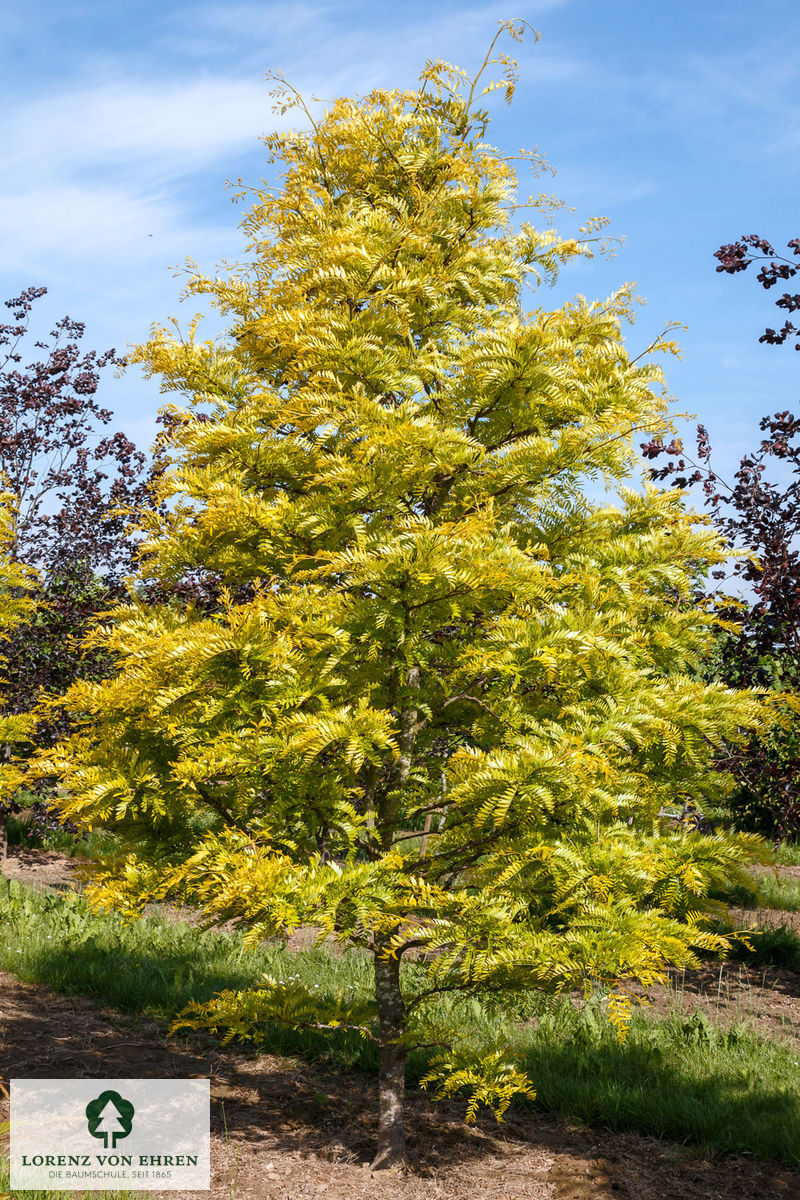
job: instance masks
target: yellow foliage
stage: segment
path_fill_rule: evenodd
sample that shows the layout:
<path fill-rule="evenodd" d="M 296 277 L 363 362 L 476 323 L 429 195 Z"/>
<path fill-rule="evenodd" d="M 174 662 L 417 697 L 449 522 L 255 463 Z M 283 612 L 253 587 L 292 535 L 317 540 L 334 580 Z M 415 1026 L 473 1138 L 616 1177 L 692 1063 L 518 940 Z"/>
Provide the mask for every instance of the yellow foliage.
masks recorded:
<path fill-rule="evenodd" d="M 34 602 L 32 595 L 35 577 L 31 570 L 16 562 L 13 557 L 14 527 L 16 516 L 10 495 L 0 493 L 0 640 L 13 632 L 14 627 L 31 614 Z M 0 741 L 7 746 L 26 741 L 32 725 L 31 718 L 25 715 L 0 716 Z M 17 764 L 7 759 L 0 764 L 0 804 L 12 798 L 23 781 L 23 774 Z M 0 679 L 0 696 L 2 693 L 2 679 Z"/>

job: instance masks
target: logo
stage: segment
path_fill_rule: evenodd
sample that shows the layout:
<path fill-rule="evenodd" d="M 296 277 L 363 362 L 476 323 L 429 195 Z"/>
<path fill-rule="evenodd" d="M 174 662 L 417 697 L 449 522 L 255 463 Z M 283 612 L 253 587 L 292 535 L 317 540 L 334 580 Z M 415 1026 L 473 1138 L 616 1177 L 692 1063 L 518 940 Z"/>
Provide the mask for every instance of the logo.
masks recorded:
<path fill-rule="evenodd" d="M 37 1079 L 12 1079 L 10 1090 L 10 1189 L 56 1197 L 71 1191 L 81 1194 L 122 1192 L 129 1194 L 208 1191 L 210 1182 L 210 1081 L 206 1078 L 166 1079 L 97 1078 L 85 1080 Z"/>
<path fill-rule="evenodd" d="M 130 1134 L 135 1110 L 133 1105 L 116 1091 L 106 1090 L 88 1104 L 85 1111 L 89 1132 L 94 1137 L 103 1139 L 105 1149 L 114 1149 L 119 1139 L 126 1137 Z"/>

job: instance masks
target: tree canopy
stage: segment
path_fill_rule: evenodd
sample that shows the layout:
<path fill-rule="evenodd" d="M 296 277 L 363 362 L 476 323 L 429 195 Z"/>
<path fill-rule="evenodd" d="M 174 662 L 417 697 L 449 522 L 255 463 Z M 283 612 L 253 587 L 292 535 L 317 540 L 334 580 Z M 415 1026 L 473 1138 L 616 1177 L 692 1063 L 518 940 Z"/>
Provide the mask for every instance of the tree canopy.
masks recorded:
<path fill-rule="evenodd" d="M 142 581 L 179 579 L 192 570 L 211 570 L 228 588 L 214 612 L 178 602 L 124 605 L 92 636 L 118 665 L 107 681 L 76 683 L 65 700 L 79 727 L 43 764 L 65 780 L 65 813 L 84 824 L 112 823 L 129 842 L 129 859 L 94 885 L 97 900 L 124 906 L 171 894 L 201 905 L 210 921 L 234 920 L 255 940 L 303 925 L 373 956 L 376 997 L 363 1010 L 269 981 L 248 995 L 224 993 L 185 1020 L 244 1034 L 271 1020 L 357 1030 L 380 1046 L 380 1130 L 376 1166 L 403 1160 L 403 1065 L 410 1045 L 435 1046 L 428 1082 L 441 1096 L 462 1090 L 502 1112 L 513 1094 L 534 1086 L 498 1046 L 463 1049 L 459 1002 L 530 992 L 610 986 L 610 1015 L 623 1029 L 630 1004 L 624 985 L 647 982 L 723 942 L 703 925 L 709 887 L 736 872 L 747 840 L 663 831 L 656 816 L 664 803 L 718 792 L 726 782 L 711 766 L 715 747 L 738 740 L 763 719 L 758 696 L 700 680 L 698 668 L 712 641 L 711 617 L 690 601 L 695 573 L 725 560 L 720 538 L 673 494 L 645 485 L 634 439 L 671 428 L 659 369 L 648 358 L 630 358 L 622 336 L 631 296 L 527 308 L 529 292 L 595 244 L 596 225 L 564 240 L 548 227 L 549 202 L 533 198 L 519 225 L 513 162 L 489 145 L 480 83 L 439 61 L 427 64 L 418 88 L 336 100 L 308 132 L 275 133 L 264 139 L 282 180 L 256 190 L 244 223 L 250 263 L 190 284 L 224 314 L 230 333 L 217 344 L 160 330 L 133 356 L 185 402 L 169 406 L 170 460 L 149 525 Z M 619 487 L 608 504 L 588 498 L 587 480 Z"/>
<path fill-rule="evenodd" d="M 646 457 L 662 464 L 650 468 L 650 479 L 682 489 L 698 489 L 711 518 L 729 546 L 739 551 L 730 570 L 716 568 L 713 585 L 703 584 L 704 601 L 713 605 L 721 621 L 717 646 L 706 672 L 735 687 L 762 685 L 783 696 L 781 719 L 747 744 L 719 757 L 721 768 L 734 774 L 738 787 L 729 804 L 736 821 L 746 828 L 755 828 L 781 841 L 800 833 L 800 730 L 796 697 L 800 680 L 800 455 L 798 418 L 788 410 L 766 414 L 759 422 L 761 440 L 742 457 L 730 483 L 717 473 L 712 458 L 711 434 L 702 423 L 696 427 L 696 451 L 687 451 L 682 440 L 656 437 L 641 446 Z M 757 281 L 766 291 L 797 276 L 800 238 L 791 239 L 787 245 L 794 258 L 782 257 L 767 240 L 754 233 L 716 250 L 717 271 L 735 275 L 758 263 Z M 761 343 L 780 345 L 800 334 L 788 319 L 779 331 L 769 328 L 758 338 Z M 800 294 L 782 293 L 774 304 L 790 314 L 800 309 Z M 743 586 L 726 595 L 724 580 L 729 577 Z"/>

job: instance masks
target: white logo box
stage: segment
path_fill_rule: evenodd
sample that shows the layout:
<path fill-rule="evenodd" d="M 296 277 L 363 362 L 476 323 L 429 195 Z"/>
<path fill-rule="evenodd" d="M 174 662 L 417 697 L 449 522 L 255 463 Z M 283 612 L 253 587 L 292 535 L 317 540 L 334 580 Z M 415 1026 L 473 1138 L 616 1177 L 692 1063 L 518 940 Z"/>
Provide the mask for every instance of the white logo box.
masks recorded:
<path fill-rule="evenodd" d="M 52 1079 L 12 1079 L 10 1090 L 10 1182 L 12 1189 L 132 1191 L 207 1190 L 210 1186 L 210 1080 L 194 1079 L 108 1079 L 76 1080 Z"/>

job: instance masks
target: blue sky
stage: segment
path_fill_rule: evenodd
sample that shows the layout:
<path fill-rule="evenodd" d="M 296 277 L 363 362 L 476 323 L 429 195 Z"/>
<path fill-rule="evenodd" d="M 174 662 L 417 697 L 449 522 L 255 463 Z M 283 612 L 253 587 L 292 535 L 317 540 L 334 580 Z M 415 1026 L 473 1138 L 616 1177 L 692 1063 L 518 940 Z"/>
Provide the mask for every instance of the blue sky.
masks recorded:
<path fill-rule="evenodd" d="M 710 428 L 720 464 L 727 468 L 755 439 L 759 415 L 797 405 L 800 358 L 791 348 L 759 346 L 758 335 L 780 315 L 751 277 L 717 275 L 712 253 L 720 244 L 756 230 L 779 245 L 800 234 L 800 8 L 793 0 L 672 0 L 667 4 L 629 0 L 544 0 L 516 5 L 425 0 L 296 3 L 176 0 L 4 0 L 0 9 L 0 86 L 5 171 L 0 197 L 0 259 L 4 297 L 32 284 L 49 287 L 45 322 L 66 313 L 87 323 L 86 346 L 122 349 L 146 336 L 150 323 L 176 315 L 185 323 L 193 310 L 177 303 L 181 284 L 171 269 L 191 256 L 207 270 L 244 247 L 226 178 L 256 184 L 266 169 L 259 134 L 276 127 L 263 75 L 278 67 L 305 93 L 328 97 L 383 86 L 411 85 L 427 56 L 441 56 L 469 69 L 477 67 L 500 19 L 521 15 L 543 34 L 513 49 L 520 61 L 520 85 L 510 110 L 498 98 L 490 138 L 507 152 L 536 145 L 558 172 L 545 186 L 577 210 L 564 224 L 601 214 L 611 218 L 611 233 L 626 240 L 615 258 L 573 266 L 557 290 L 600 297 L 630 279 L 648 301 L 627 340 L 637 354 L 669 319 L 685 322 L 683 359 L 666 363 L 677 408 L 695 412 Z M 133 438 L 149 443 L 159 399 L 157 386 L 133 371 L 103 384 L 103 398 Z"/>

